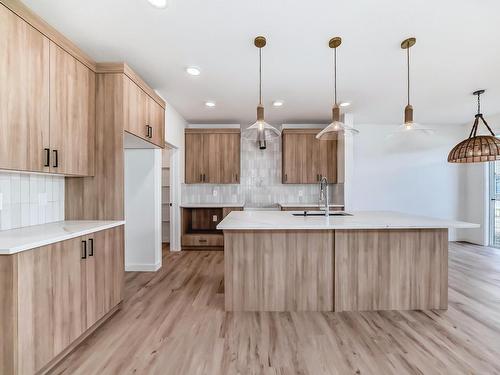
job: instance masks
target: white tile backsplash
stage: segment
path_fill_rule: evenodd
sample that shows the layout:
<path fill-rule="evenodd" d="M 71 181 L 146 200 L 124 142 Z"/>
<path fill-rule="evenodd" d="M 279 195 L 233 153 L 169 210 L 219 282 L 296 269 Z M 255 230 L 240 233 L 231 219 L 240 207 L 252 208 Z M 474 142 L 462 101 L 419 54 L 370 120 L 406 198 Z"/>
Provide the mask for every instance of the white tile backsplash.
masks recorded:
<path fill-rule="evenodd" d="M 60 176 L 56 176 L 15 172 L 2 172 L 0 174 L 0 194 L 2 195 L 3 205 L 0 210 L 0 230 L 5 230 L 34 225 L 64 220 L 64 177 Z"/>
<path fill-rule="evenodd" d="M 241 148 L 241 183 L 237 185 L 193 184 L 184 184 L 181 191 L 183 203 L 230 203 L 245 202 L 246 207 L 272 207 L 278 203 L 299 204 L 318 204 L 319 188 L 317 184 L 281 184 L 281 140 L 273 142 L 268 142 L 266 150 L 259 150 L 254 142 L 242 139 Z M 335 204 L 343 204 L 343 184 L 330 184 L 330 203 Z"/>

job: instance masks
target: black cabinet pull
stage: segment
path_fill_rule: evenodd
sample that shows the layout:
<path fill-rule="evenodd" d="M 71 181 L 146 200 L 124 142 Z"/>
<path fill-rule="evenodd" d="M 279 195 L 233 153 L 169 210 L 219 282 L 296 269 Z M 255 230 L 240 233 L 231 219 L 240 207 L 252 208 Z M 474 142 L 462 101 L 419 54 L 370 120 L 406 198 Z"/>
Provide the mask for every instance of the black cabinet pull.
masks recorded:
<path fill-rule="evenodd" d="M 285 175 L 284 178 L 285 176 L 285 181 L 287 181 L 287 174 L 285 174 Z"/>
<path fill-rule="evenodd" d="M 46 158 L 44 166 L 46 167 L 50 167 L 50 149 L 48 148 L 44 148 L 45 154 L 45 158 Z"/>
<path fill-rule="evenodd" d="M 54 162 L 53 167 L 56 168 L 58 167 L 58 150 L 53 150 L 54 156 Z"/>
<path fill-rule="evenodd" d="M 236 177 L 235 175 L 236 178 L 236 181 L 238 181 L 238 173 L 236 173 Z"/>
<path fill-rule="evenodd" d="M 87 242 L 84 240 L 82 240 L 82 254 L 81 259 L 87 259 Z"/>
<path fill-rule="evenodd" d="M 202 243 L 206 243 L 207 241 L 207 239 L 199 239 L 199 242 Z"/>
<path fill-rule="evenodd" d="M 89 255 L 87 256 L 91 257 L 94 256 L 94 240 L 92 239 L 87 240 L 89 241 Z"/>
<path fill-rule="evenodd" d="M 150 125 L 149 129 L 150 127 L 150 138 L 153 138 L 153 129 Z"/>
<path fill-rule="evenodd" d="M 320 179 L 320 177 L 318 173 L 317 175 L 317 181 L 321 180 Z"/>
<path fill-rule="evenodd" d="M 149 125 L 146 125 L 146 137 L 150 138 L 149 137 Z"/>
<path fill-rule="evenodd" d="M 206 180 L 206 176 L 207 175 L 203 174 L 203 182 L 207 181 Z"/>
<path fill-rule="evenodd" d="M 203 176 L 204 175 L 200 174 L 200 182 L 203 181 Z"/>

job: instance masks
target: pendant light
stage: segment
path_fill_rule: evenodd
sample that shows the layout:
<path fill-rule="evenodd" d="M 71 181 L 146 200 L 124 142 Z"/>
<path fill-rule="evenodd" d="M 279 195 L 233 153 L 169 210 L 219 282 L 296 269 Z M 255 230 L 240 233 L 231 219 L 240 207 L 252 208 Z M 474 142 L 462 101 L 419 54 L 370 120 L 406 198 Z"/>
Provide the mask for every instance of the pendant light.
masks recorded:
<path fill-rule="evenodd" d="M 399 126 L 398 132 L 418 131 L 427 134 L 432 134 L 433 130 L 422 126 L 414 122 L 413 115 L 413 107 L 410 103 L 410 48 L 416 44 L 416 38 L 412 37 L 401 42 L 401 48 L 406 50 L 407 64 L 407 104 L 404 110 L 404 123 Z"/>
<path fill-rule="evenodd" d="M 266 44 L 266 38 L 262 36 L 257 36 L 254 41 L 254 45 L 259 49 L 259 103 L 257 107 L 257 121 L 242 132 L 243 138 L 257 142 L 259 149 L 266 149 L 267 142 L 276 140 L 280 137 L 281 133 L 279 130 L 265 122 L 264 117 L 264 107 L 262 103 L 262 49 Z"/>
<path fill-rule="evenodd" d="M 475 118 L 474 123 L 468 138 L 455 146 L 450 152 L 448 156 L 448 162 L 453 163 L 469 163 L 484 162 L 500 160 L 500 141 L 496 136 L 483 117 L 480 106 L 480 95 L 483 94 L 486 90 L 478 90 L 472 94 L 477 96 L 477 106 L 478 110 Z M 480 119 L 488 130 L 491 135 L 477 135 L 477 133 Z"/>
<path fill-rule="evenodd" d="M 329 42 L 329 46 L 333 51 L 333 61 L 334 69 L 333 73 L 334 93 L 334 104 L 332 110 L 332 122 L 320 132 L 316 136 L 317 139 L 322 140 L 326 140 L 337 139 L 340 132 L 349 132 L 355 134 L 359 133 L 358 130 L 350 126 L 346 125 L 340 121 L 340 107 L 337 100 L 337 86 L 336 88 L 337 74 L 336 64 L 337 58 L 337 49 L 341 44 L 342 41 L 340 37 L 333 37 Z"/>

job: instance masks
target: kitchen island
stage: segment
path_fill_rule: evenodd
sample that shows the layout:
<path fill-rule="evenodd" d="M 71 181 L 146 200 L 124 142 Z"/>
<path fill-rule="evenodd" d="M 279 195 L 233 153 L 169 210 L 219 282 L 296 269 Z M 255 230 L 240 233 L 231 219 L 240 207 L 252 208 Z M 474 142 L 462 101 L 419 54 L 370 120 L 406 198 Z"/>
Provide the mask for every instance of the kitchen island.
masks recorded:
<path fill-rule="evenodd" d="M 224 230 L 225 288 L 225 307 L 227 311 L 347 311 L 447 309 L 448 299 L 448 228 L 477 228 L 476 224 L 444 220 L 392 212 L 357 212 L 347 216 L 304 216 L 298 212 L 272 211 L 242 211 L 230 213 L 216 228 Z"/>

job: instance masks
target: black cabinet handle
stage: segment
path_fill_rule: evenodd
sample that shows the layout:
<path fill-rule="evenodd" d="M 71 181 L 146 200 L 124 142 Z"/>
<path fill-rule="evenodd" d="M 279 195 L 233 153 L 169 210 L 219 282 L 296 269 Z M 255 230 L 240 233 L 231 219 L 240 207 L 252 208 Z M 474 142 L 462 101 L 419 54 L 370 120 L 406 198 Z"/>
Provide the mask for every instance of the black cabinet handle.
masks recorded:
<path fill-rule="evenodd" d="M 87 259 L 87 242 L 84 240 L 82 240 L 82 254 L 81 259 Z"/>
<path fill-rule="evenodd" d="M 44 148 L 46 161 L 45 162 L 44 166 L 46 167 L 50 167 L 50 149 L 48 148 Z"/>
<path fill-rule="evenodd" d="M 200 182 L 203 181 L 203 176 L 204 175 L 200 174 Z"/>
<path fill-rule="evenodd" d="M 206 180 L 206 177 L 204 173 L 203 175 L 203 182 L 207 181 Z"/>
<path fill-rule="evenodd" d="M 54 156 L 54 162 L 53 167 L 56 168 L 58 167 L 58 150 L 53 150 Z"/>
<path fill-rule="evenodd" d="M 285 181 L 287 181 L 287 174 L 285 174 L 285 175 L 284 178 L 285 176 Z"/>
<path fill-rule="evenodd" d="M 320 177 L 318 173 L 317 175 L 317 181 L 321 180 L 320 179 Z"/>
<path fill-rule="evenodd" d="M 236 173 L 236 177 L 235 175 L 236 178 L 236 181 L 238 181 L 238 173 Z"/>
<path fill-rule="evenodd" d="M 150 138 L 149 137 L 149 125 L 146 125 L 146 137 Z"/>
<path fill-rule="evenodd" d="M 199 242 L 202 243 L 206 243 L 207 241 L 207 239 L 199 239 Z"/>
<path fill-rule="evenodd" d="M 150 138 L 154 137 L 153 136 L 153 129 L 150 125 L 149 129 L 150 127 Z"/>
<path fill-rule="evenodd" d="M 94 256 L 94 240 L 92 239 L 87 240 L 89 241 L 89 257 L 90 257 Z"/>

